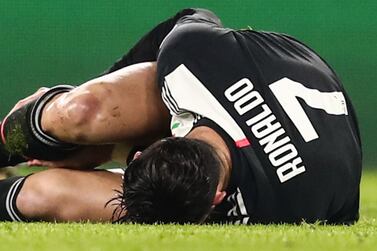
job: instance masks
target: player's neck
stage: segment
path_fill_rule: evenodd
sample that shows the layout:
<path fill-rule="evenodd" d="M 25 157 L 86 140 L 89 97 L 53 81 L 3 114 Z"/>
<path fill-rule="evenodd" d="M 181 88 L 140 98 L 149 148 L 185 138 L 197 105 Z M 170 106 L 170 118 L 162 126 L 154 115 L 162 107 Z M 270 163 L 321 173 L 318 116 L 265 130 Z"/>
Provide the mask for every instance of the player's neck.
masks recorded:
<path fill-rule="evenodd" d="M 220 177 L 219 186 L 221 190 L 225 190 L 228 184 L 230 176 L 232 165 L 231 157 L 229 149 L 225 142 L 219 134 L 212 129 L 208 127 L 204 126 L 200 126 L 191 131 L 187 136 L 189 138 L 198 139 L 204 141 L 212 146 L 215 150 L 221 162 L 221 171 Z"/>

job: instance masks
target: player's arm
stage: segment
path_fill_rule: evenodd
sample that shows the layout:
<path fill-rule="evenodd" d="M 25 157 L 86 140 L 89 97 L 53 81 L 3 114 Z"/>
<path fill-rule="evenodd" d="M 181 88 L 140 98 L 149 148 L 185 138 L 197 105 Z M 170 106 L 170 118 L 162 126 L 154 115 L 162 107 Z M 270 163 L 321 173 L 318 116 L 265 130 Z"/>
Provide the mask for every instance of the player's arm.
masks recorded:
<path fill-rule="evenodd" d="M 160 135 L 166 126 L 168 113 L 162 102 L 155 82 L 156 66 L 144 67 L 137 66 L 130 69 L 113 72 L 119 69 L 138 62 L 156 59 L 159 46 L 165 37 L 178 22 L 209 22 L 215 25 L 221 25 L 217 17 L 209 11 L 203 10 L 186 9 L 180 12 L 172 18 L 162 23 L 141 39 L 137 45 L 108 71 L 113 73 L 93 80 L 71 91 L 68 87 L 62 87 L 55 88 L 43 98 L 29 103 L 9 115 L 1 125 L 0 166 L 12 165 L 21 162 L 27 158 L 34 158 L 46 160 L 64 159 L 68 156 L 77 151 L 77 144 L 105 144 L 124 141 L 132 145 L 136 142 L 143 144 L 148 144 Z M 34 111 L 41 115 L 35 120 Z"/>
<path fill-rule="evenodd" d="M 216 26 L 222 27 L 220 19 L 214 14 L 211 11 L 203 9 L 191 9 L 182 10 L 172 17 L 161 23 L 154 28 L 140 39 L 134 47 L 125 55 L 110 68 L 104 74 L 110 73 L 127 66 L 138 63 L 150 61 L 156 61 L 159 48 L 161 44 L 164 39 L 174 27 L 176 25 L 183 22 L 205 22 L 210 23 Z"/>
<path fill-rule="evenodd" d="M 93 169 L 101 165 L 111 161 L 119 164 L 119 166 L 123 167 L 131 162 L 136 155 L 140 154 L 144 147 L 145 146 L 133 146 L 128 143 L 118 143 L 120 144 L 97 145 L 82 146 L 76 151 L 67 156 L 63 159 L 55 160 L 49 160 L 31 159 L 26 162 L 30 166 L 43 166 L 49 168 L 64 168 L 80 170 L 88 170 Z"/>
<path fill-rule="evenodd" d="M 77 153 L 83 145 L 106 145 L 124 142 L 131 146 L 140 145 L 147 145 L 159 138 L 165 136 L 169 128 L 169 114 L 161 99 L 156 82 L 156 63 L 143 63 L 124 68 L 120 70 L 90 81 L 76 88 L 60 87 L 49 90 L 36 100 L 28 103 L 9 114 L 1 124 L 1 150 L 7 150 L 4 154 L 4 162 L 0 164 L 5 167 L 8 156 L 23 156 L 27 159 L 54 160 L 63 160 Z"/>
<path fill-rule="evenodd" d="M 97 222 L 111 222 L 113 213 L 117 208 L 117 203 L 108 203 L 121 189 L 122 177 L 121 175 L 102 170 L 93 171 L 88 171 L 61 169 L 50 169 L 48 170 L 36 173 L 24 179 L 24 183 L 13 189 L 11 198 L 13 212 L 18 212 L 10 215 L 18 215 L 23 220 L 32 221 L 71 222 L 73 221 L 78 222 L 86 221 Z M 5 184 L 8 180 L 0 181 L 0 193 L 5 195 L 9 185 Z M 7 209 L 0 212 L 0 220 L 4 220 L 5 217 L 10 218 L 7 215 Z M 0 209 L 6 208 L 2 198 L 6 196 L 0 197 Z"/>
<path fill-rule="evenodd" d="M 44 108 L 41 120 L 42 129 L 46 133 L 64 142 L 79 144 L 111 144 L 125 142 L 132 144 L 148 144 L 157 138 L 164 136 L 168 129 L 169 119 L 169 114 L 161 99 L 156 82 L 156 63 L 142 63 L 127 67 L 107 75 L 92 80 L 68 92 L 61 94 L 54 99 Z"/>

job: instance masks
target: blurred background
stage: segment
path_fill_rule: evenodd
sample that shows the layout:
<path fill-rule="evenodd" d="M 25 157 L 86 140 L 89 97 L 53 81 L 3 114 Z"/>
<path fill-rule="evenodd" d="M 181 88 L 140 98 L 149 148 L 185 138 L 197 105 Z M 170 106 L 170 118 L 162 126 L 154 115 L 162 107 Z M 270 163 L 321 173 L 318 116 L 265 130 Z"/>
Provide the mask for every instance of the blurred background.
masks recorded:
<path fill-rule="evenodd" d="M 245 1 L 237 0 L 212 0 L 174 1 L 150 0 L 124 1 L 72 0 L 0 0 L 0 117 L 4 116 L 17 100 L 30 94 L 41 86 L 50 86 L 60 83 L 79 84 L 101 73 L 123 54 L 145 33 L 159 22 L 174 14 L 180 9 L 187 7 L 199 7 L 211 9 L 222 19 L 224 25 L 233 28 L 245 28 L 250 25 L 253 29 L 283 32 L 294 36 L 314 49 L 335 69 L 352 99 L 359 118 L 363 142 L 365 167 L 377 166 L 377 116 L 377 87 L 373 86 L 377 83 L 377 16 L 377 1 L 329 0 L 262 0 Z"/>

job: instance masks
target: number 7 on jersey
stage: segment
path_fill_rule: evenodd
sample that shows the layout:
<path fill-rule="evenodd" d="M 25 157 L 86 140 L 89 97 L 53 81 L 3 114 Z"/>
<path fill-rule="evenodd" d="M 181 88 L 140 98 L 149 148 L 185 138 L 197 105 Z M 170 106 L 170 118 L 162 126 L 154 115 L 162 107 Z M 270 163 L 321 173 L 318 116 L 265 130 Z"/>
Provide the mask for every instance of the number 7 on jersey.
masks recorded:
<path fill-rule="evenodd" d="M 303 85 L 288 78 L 283 78 L 269 85 L 271 90 L 284 110 L 295 126 L 305 141 L 306 143 L 319 138 L 319 136 L 298 100 L 299 97 L 310 107 L 324 110 L 327 114 L 336 115 L 348 115 L 346 102 L 342 92 L 321 92 L 315 89 L 308 88 Z"/>

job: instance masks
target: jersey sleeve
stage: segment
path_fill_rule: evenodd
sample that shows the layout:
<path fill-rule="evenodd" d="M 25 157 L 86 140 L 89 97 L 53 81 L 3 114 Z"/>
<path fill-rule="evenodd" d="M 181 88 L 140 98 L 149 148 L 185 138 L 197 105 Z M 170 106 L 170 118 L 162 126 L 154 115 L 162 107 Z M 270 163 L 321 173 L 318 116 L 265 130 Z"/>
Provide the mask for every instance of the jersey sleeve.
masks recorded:
<path fill-rule="evenodd" d="M 126 54 L 116 62 L 110 68 L 104 72 L 104 75 L 115 71 L 130 65 L 138 63 L 152 61 L 156 61 L 159 48 L 164 39 L 174 27 L 176 25 L 180 23 L 200 23 L 204 22 L 211 23 L 217 26 L 222 27 L 221 22 L 218 17 L 209 10 L 201 9 L 194 9 L 190 8 L 179 11 L 176 15 L 159 24 L 139 40 L 134 47 L 129 50 L 127 54 Z"/>

